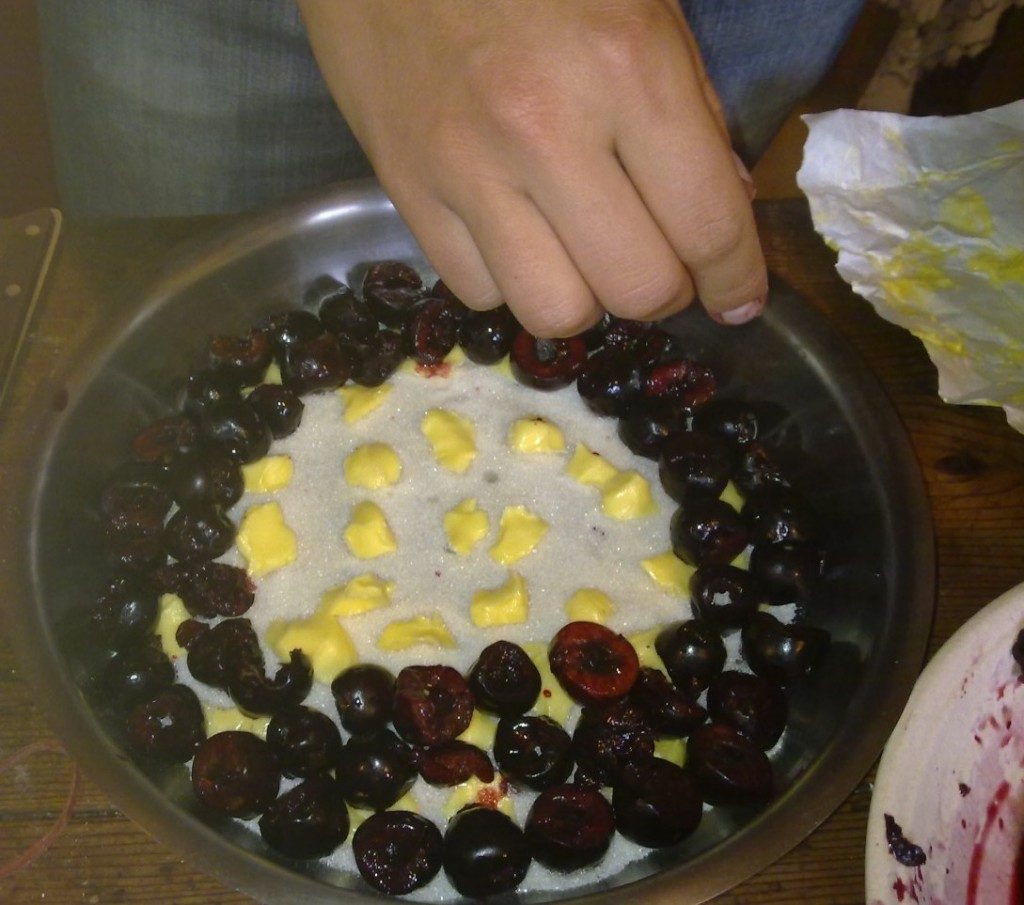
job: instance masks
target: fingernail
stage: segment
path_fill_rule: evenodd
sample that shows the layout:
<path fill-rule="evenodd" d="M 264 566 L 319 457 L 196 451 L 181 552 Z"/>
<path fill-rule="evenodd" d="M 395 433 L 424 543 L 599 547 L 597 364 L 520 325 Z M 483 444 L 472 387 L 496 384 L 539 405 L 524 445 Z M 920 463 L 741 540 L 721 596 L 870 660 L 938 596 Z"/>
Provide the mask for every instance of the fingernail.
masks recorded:
<path fill-rule="evenodd" d="M 732 151 L 735 165 L 739 176 L 744 185 L 747 194 L 748 200 L 752 201 L 757 196 L 756 187 L 752 177 L 742 160 L 735 151 Z"/>
<path fill-rule="evenodd" d="M 767 300 L 767 295 L 758 299 L 735 308 L 720 312 L 711 312 L 710 315 L 713 320 L 726 325 L 734 326 L 746 323 L 758 316 L 765 307 Z"/>

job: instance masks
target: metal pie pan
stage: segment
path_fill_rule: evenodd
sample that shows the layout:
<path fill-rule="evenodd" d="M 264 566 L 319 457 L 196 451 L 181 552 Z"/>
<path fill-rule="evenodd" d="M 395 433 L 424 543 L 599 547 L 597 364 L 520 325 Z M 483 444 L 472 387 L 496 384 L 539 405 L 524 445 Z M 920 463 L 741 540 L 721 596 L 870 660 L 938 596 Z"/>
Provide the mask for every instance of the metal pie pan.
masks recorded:
<path fill-rule="evenodd" d="M 144 288 L 127 287 L 124 310 L 110 322 L 105 339 L 74 359 L 49 383 L 44 382 L 24 424 L 7 425 L 26 441 L 19 474 L 12 476 L 0 538 L 9 554 L 0 564 L 13 605 L 8 607 L 27 676 L 50 720 L 84 769 L 130 817 L 193 863 L 264 902 L 379 901 L 358 878 L 277 857 L 243 825 L 203 813 L 194 801 L 185 767 L 153 768 L 134 764 L 118 745 L 115 724 L 87 689 L 96 666 L 80 617 L 103 583 L 96 504 L 102 484 L 140 425 L 173 409 L 182 376 L 200 364 L 207 337 L 218 332 L 243 332 L 256 318 L 300 299 L 303 286 L 325 272 L 357 285 L 367 262 L 396 257 L 427 270 L 422 253 L 375 182 L 348 183 L 291 206 L 253 217 L 171 261 L 157 281 Z M 741 328 L 723 329 L 693 311 L 669 322 L 694 352 L 718 371 L 724 394 L 766 400 L 787 412 L 775 438 L 792 449 L 791 466 L 820 516 L 830 563 L 825 583 L 807 608 L 807 619 L 830 630 L 835 643 L 816 679 L 792 690 L 790 725 L 773 762 L 781 793 L 762 811 L 714 809 L 685 844 L 652 853 L 603 883 L 548 896 L 538 893 L 518 897 L 529 902 L 556 900 L 699 903 L 763 869 L 803 839 L 843 801 L 873 764 L 902 709 L 924 657 L 934 603 L 934 557 L 931 524 L 923 484 L 903 427 L 874 377 L 818 312 L 783 285 L 775 285 L 766 316 Z M 74 387 L 70 403 L 62 413 L 45 404 L 58 386 Z"/>

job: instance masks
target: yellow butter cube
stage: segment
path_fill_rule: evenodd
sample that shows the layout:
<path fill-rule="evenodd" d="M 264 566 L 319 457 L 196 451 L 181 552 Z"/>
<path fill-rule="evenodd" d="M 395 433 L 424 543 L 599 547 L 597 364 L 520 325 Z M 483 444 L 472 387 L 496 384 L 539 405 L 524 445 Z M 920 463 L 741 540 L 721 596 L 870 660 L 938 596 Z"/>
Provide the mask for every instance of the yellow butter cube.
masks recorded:
<path fill-rule="evenodd" d="M 451 549 L 461 555 L 468 555 L 478 542 L 485 537 L 489 529 L 488 517 L 485 511 L 478 509 L 476 498 L 469 498 L 460 502 L 443 516 L 443 526 Z"/>
<path fill-rule="evenodd" d="M 463 364 L 466 360 L 466 356 L 464 351 L 460 345 L 456 344 L 443 360 L 444 364 L 454 367 Z"/>
<path fill-rule="evenodd" d="M 685 762 L 686 750 L 685 740 L 679 738 L 660 738 L 655 741 L 654 752 L 655 756 L 671 762 L 679 766 L 684 766 Z"/>
<path fill-rule="evenodd" d="M 268 366 L 261 381 L 263 384 L 282 385 L 282 378 L 279 366 L 276 362 L 272 361 Z"/>
<path fill-rule="evenodd" d="M 731 562 L 730 565 L 745 570 L 749 570 L 750 558 L 750 547 L 743 549 Z"/>
<path fill-rule="evenodd" d="M 242 472 L 245 491 L 255 493 L 276 491 L 285 487 L 290 483 L 293 476 L 293 461 L 288 455 L 275 455 L 265 457 L 242 466 Z"/>
<path fill-rule="evenodd" d="M 521 506 L 506 507 L 500 519 L 498 537 L 495 543 L 489 550 L 489 556 L 498 563 L 507 566 L 513 564 L 533 551 L 548 531 L 549 526 L 543 519 Z"/>
<path fill-rule="evenodd" d="M 649 667 L 665 671 L 664 664 L 657 652 L 655 646 L 656 639 L 661 630 L 660 626 L 631 635 L 626 638 L 634 648 L 638 656 L 640 667 Z"/>
<path fill-rule="evenodd" d="M 283 662 L 288 659 L 292 650 L 299 649 L 310 659 L 315 679 L 329 685 L 339 673 L 359 662 L 358 653 L 350 637 L 335 617 L 322 613 L 314 613 L 311 617 L 292 620 L 273 620 L 266 630 L 266 641 Z"/>
<path fill-rule="evenodd" d="M 497 719 L 478 710 L 474 709 L 470 724 L 456 739 L 476 746 L 487 752 L 493 748 L 497 725 Z"/>
<path fill-rule="evenodd" d="M 395 582 L 388 582 L 371 573 L 366 573 L 353 579 L 344 586 L 332 589 L 324 593 L 321 599 L 318 611 L 337 618 L 355 616 L 389 605 Z"/>
<path fill-rule="evenodd" d="M 617 474 L 618 470 L 601 455 L 590 450 L 584 444 L 577 444 L 572 456 L 566 466 L 566 472 L 579 483 L 589 486 L 602 487 Z"/>
<path fill-rule="evenodd" d="M 181 598 L 174 594 L 166 593 L 159 598 L 159 612 L 156 633 L 159 637 L 162 650 L 170 659 L 175 659 L 185 654 L 185 649 L 178 644 L 176 638 L 176 632 L 181 623 L 189 619 L 190 615 Z"/>
<path fill-rule="evenodd" d="M 361 445 L 346 457 L 343 468 L 346 481 L 350 486 L 374 490 L 395 484 L 400 478 L 402 471 L 401 461 L 393 449 L 387 444 L 376 442 Z"/>
<path fill-rule="evenodd" d="M 465 472 L 475 458 L 477 451 L 474 425 L 470 420 L 454 412 L 440 409 L 431 409 L 424 416 L 421 422 L 421 430 L 431 445 L 436 460 L 442 467 L 457 473 Z"/>
<path fill-rule="evenodd" d="M 420 806 L 418 800 L 412 792 L 407 792 L 385 810 L 392 811 L 409 811 L 415 813 L 420 813 Z M 356 808 L 350 805 L 346 805 L 349 818 L 350 830 L 354 832 L 359 826 L 375 813 L 375 811 Z"/>
<path fill-rule="evenodd" d="M 738 511 L 742 509 L 744 503 L 744 499 L 735 484 L 731 481 L 729 481 L 720 495 L 720 499 L 728 504 Z"/>
<path fill-rule="evenodd" d="M 565 725 L 572 710 L 574 703 L 552 673 L 549 662 L 547 645 L 537 642 L 532 642 L 521 645 L 537 668 L 541 678 L 541 690 L 530 712 L 537 715 L 549 717 L 561 725 Z"/>
<path fill-rule="evenodd" d="M 275 501 L 251 507 L 242 518 L 235 543 L 247 564 L 248 572 L 256 578 L 286 566 L 295 560 L 297 555 L 297 543 L 295 533 L 286 525 L 280 504 Z"/>
<path fill-rule="evenodd" d="M 410 619 L 391 622 L 385 627 L 378 638 L 376 645 L 382 651 L 402 651 L 417 646 L 426 646 L 440 648 L 455 648 L 457 643 L 441 616 L 425 616 L 421 615 Z"/>
<path fill-rule="evenodd" d="M 526 621 L 529 610 L 529 597 L 525 581 L 521 576 L 514 572 L 510 572 L 506 583 L 497 588 L 478 591 L 473 594 L 470 609 L 470 618 L 477 627 L 484 627 L 521 623 Z"/>
<path fill-rule="evenodd" d="M 515 820 L 514 806 L 511 799 L 502 787 L 502 779 L 499 775 L 488 785 L 473 775 L 469 780 L 455 787 L 443 806 L 442 812 L 445 819 L 449 820 L 462 808 L 470 804 L 480 804 L 500 811 Z"/>
<path fill-rule="evenodd" d="M 619 472 L 604 483 L 601 488 L 602 496 L 602 510 L 608 516 L 617 520 L 628 520 L 650 516 L 658 512 L 658 507 L 653 498 L 649 482 L 635 470 Z"/>
<path fill-rule="evenodd" d="M 393 389 L 392 385 L 387 382 L 376 387 L 366 387 L 355 385 L 344 386 L 337 390 L 343 401 L 344 411 L 344 419 L 346 423 L 353 423 L 366 417 L 381 406 Z"/>
<path fill-rule="evenodd" d="M 696 569 L 681 560 L 670 550 L 641 561 L 641 566 L 663 591 L 674 596 L 689 598 L 690 594 L 689 587 L 690 579 Z"/>
<path fill-rule="evenodd" d="M 608 595 L 596 588 L 582 588 L 574 593 L 566 603 L 565 608 L 569 621 L 585 621 L 605 624 L 616 608 Z"/>
<path fill-rule="evenodd" d="M 265 740 L 270 718 L 265 716 L 249 716 L 241 712 L 237 707 L 219 708 L 204 703 L 202 706 L 207 737 L 226 731 L 242 731 L 249 732 Z"/>
<path fill-rule="evenodd" d="M 556 453 L 563 452 L 566 447 L 564 436 L 562 432 L 558 427 L 542 418 L 526 418 L 516 420 L 511 426 L 508 436 L 508 444 L 511 449 L 525 453 Z"/>
<path fill-rule="evenodd" d="M 384 514 L 380 507 L 371 501 L 362 501 L 354 507 L 349 523 L 344 532 L 344 538 L 352 554 L 361 559 L 369 559 L 388 554 L 397 549 L 397 543 Z"/>

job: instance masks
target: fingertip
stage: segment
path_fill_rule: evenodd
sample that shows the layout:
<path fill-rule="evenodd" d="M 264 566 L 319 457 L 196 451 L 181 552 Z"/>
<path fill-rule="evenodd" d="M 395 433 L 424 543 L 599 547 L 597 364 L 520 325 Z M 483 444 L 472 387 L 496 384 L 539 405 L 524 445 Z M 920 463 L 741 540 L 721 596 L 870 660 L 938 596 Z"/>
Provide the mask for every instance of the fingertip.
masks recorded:
<path fill-rule="evenodd" d="M 578 301 L 571 305 L 559 307 L 542 307 L 532 304 L 518 304 L 514 301 L 509 301 L 509 306 L 523 327 L 535 337 L 547 339 L 566 338 L 583 332 L 597 324 L 605 312 L 592 298 L 590 301 Z"/>
<path fill-rule="evenodd" d="M 708 311 L 709 317 L 718 323 L 728 326 L 738 326 L 753 320 L 762 313 L 767 303 L 767 293 L 754 300 L 733 308 L 722 311 Z"/>

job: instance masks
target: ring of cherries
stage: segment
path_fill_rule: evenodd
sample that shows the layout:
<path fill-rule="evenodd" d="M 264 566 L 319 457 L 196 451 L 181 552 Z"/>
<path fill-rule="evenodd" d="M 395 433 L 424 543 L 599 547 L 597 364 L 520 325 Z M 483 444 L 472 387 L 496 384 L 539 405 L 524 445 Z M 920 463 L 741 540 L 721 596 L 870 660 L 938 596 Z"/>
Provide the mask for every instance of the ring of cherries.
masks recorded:
<path fill-rule="evenodd" d="M 537 339 L 522 329 L 506 306 L 480 313 L 467 309 L 440 281 L 428 289 L 412 266 L 389 260 L 370 266 L 359 294 L 329 276 L 313 281 L 300 306 L 265 317 L 244 336 L 216 336 L 209 344 L 207 365 L 186 377 L 178 411 L 144 426 L 131 443 L 131 455 L 105 483 L 98 508 L 110 578 L 87 613 L 90 635 L 106 654 L 93 680 L 95 697 L 114 712 L 126 748 L 143 761 L 191 764 L 192 789 L 204 808 L 257 823 L 266 844 L 286 856 L 305 860 L 329 855 L 350 836 L 349 806 L 374 812 L 351 835 L 358 872 L 375 890 L 399 896 L 426 885 L 442 868 L 458 893 L 478 897 L 516 888 L 534 860 L 556 871 L 574 871 L 601 860 L 616 831 L 646 848 L 676 845 L 697 829 L 704 805 L 762 805 L 772 797 L 775 782 L 768 755 L 787 725 L 787 690 L 819 665 L 829 645 L 828 632 L 803 622 L 783 623 L 769 612 L 776 604 L 808 603 L 825 567 L 812 513 L 765 438 L 780 416 L 769 406 L 718 397 L 714 373 L 685 352 L 684 342 L 655 325 L 607 317 L 591 331 L 569 339 Z M 381 665 L 360 664 L 344 671 L 331 684 L 338 720 L 302 704 L 313 684 L 311 663 L 299 649 L 269 675 L 255 630 L 244 615 L 254 602 L 255 586 L 244 570 L 216 561 L 234 542 L 235 526 L 225 513 L 243 494 L 241 465 L 265 456 L 273 439 L 294 433 L 302 419 L 304 395 L 354 384 L 379 386 L 410 356 L 422 370 L 438 370 L 457 343 L 477 364 L 495 364 L 508 354 L 515 378 L 542 391 L 572 384 L 599 415 L 619 418 L 619 435 L 634 454 L 658 460 L 661 484 L 678 505 L 669 526 L 674 553 L 695 568 L 690 586 L 693 617 L 662 628 L 654 644 L 666 671 L 644 667 L 627 639 L 596 622 L 570 622 L 552 638 L 548 655 L 552 673 L 582 710 L 571 734 L 549 717 L 529 714 L 542 690 L 539 670 L 521 648 L 505 640 L 487 646 L 466 676 L 446 665 L 407 667 L 395 675 Z M 243 713 L 270 717 L 265 740 L 250 732 L 228 731 L 206 737 L 203 709 L 195 692 L 181 683 L 155 632 L 161 594 L 178 594 L 191 616 L 175 632 L 193 678 L 227 693 Z M 411 811 L 389 810 L 419 778 L 435 786 L 457 786 L 473 777 L 486 784 L 480 800 L 460 810 L 444 829 Z M 499 718 L 491 752 L 459 740 L 476 708 Z M 492 805 L 509 786 L 538 792 L 522 827 Z M 750 672 L 727 670 L 723 633 L 736 631 Z M 655 740 L 686 738 L 685 767 L 655 756 Z M 740 512 L 718 498 L 729 480 L 745 495 Z M 276 361 L 282 384 L 259 383 Z M 749 571 L 730 564 L 752 545 Z M 281 795 L 282 778 L 298 780 Z"/>

